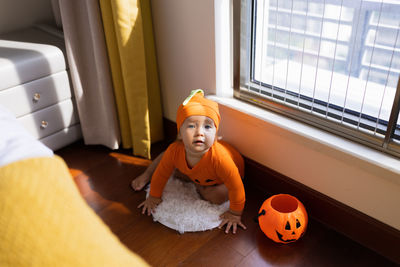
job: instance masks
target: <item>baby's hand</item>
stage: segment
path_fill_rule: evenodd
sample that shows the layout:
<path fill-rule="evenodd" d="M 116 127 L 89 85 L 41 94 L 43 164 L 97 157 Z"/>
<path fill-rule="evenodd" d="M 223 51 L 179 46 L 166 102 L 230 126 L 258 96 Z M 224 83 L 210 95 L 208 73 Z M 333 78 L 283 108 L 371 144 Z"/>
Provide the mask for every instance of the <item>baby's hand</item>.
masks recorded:
<path fill-rule="evenodd" d="M 219 217 L 223 220 L 222 221 L 218 228 L 221 229 L 226 223 L 226 228 L 225 233 L 229 233 L 230 228 L 232 227 L 232 231 L 234 235 L 235 234 L 237 229 L 237 225 L 241 226 L 244 229 L 246 229 L 246 227 L 241 221 L 241 215 L 238 215 L 229 210 L 228 210 Z"/>
<path fill-rule="evenodd" d="M 147 199 L 145 201 L 138 205 L 138 208 L 144 207 L 142 209 L 142 214 L 145 214 L 147 210 L 147 215 L 150 216 L 151 214 L 157 206 L 159 204 L 163 201 L 162 200 L 161 198 L 152 197 L 150 194 Z"/>

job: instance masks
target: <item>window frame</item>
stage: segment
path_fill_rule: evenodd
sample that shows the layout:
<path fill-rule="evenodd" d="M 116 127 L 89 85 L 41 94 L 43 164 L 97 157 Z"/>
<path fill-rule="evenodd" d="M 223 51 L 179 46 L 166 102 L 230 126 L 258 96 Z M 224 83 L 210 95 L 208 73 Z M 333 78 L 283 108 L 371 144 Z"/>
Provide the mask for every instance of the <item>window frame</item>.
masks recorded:
<path fill-rule="evenodd" d="M 328 117 L 320 116 L 298 108 L 292 108 L 285 102 L 279 99 L 279 92 L 277 92 L 277 99 L 272 100 L 261 97 L 257 94 L 247 90 L 242 90 L 241 88 L 255 87 L 260 86 L 250 81 L 250 73 L 252 70 L 251 62 L 252 52 L 252 37 L 253 31 L 251 19 L 254 0 L 233 0 L 233 77 L 234 97 L 240 100 L 251 103 L 275 112 L 282 115 L 302 122 L 307 124 L 362 144 L 400 158 L 400 142 L 392 140 L 399 114 L 400 106 L 400 76 L 399 78 L 389 121 L 388 120 L 387 130 L 385 135 L 372 135 L 365 130 L 347 124 L 339 123 Z M 282 94 L 283 97 L 287 94 Z"/>

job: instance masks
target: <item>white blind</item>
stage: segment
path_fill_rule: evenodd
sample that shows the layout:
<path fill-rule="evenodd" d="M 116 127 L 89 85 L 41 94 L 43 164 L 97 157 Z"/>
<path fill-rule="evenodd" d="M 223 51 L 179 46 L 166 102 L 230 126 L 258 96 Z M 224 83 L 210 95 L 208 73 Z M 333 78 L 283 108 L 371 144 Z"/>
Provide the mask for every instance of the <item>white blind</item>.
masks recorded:
<path fill-rule="evenodd" d="M 387 132 L 399 79 L 400 69 L 400 1 L 376 0 L 253 0 L 251 8 L 251 39 L 248 69 L 248 80 L 240 90 L 250 92 L 259 96 L 309 113 L 384 139 Z M 392 140 L 400 140 L 398 109 L 392 135 Z"/>

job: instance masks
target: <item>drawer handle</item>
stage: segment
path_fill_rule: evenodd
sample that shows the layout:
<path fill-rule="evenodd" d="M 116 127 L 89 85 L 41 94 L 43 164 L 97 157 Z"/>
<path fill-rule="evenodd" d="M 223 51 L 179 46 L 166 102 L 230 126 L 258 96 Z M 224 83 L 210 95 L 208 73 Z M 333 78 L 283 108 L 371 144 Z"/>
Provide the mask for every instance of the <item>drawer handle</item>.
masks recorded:
<path fill-rule="evenodd" d="M 33 100 L 34 102 L 38 102 L 39 101 L 41 97 L 40 93 L 35 93 L 33 96 Z"/>
<path fill-rule="evenodd" d="M 48 126 L 48 122 L 43 120 L 42 122 L 41 120 L 41 125 L 39 126 L 43 129 L 47 128 Z"/>

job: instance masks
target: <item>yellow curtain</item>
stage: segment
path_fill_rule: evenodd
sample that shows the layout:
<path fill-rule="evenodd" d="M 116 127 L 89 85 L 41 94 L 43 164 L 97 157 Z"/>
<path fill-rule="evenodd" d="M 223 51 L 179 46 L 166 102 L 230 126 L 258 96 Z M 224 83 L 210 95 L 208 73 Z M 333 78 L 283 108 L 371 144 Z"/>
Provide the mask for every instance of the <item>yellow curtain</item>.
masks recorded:
<path fill-rule="evenodd" d="M 123 148 L 133 148 L 134 155 L 150 158 L 150 144 L 163 139 L 162 110 L 158 76 L 152 25 L 151 12 L 149 0 L 100 0 L 100 4 L 107 47 L 111 68 L 114 90 L 118 112 Z"/>

